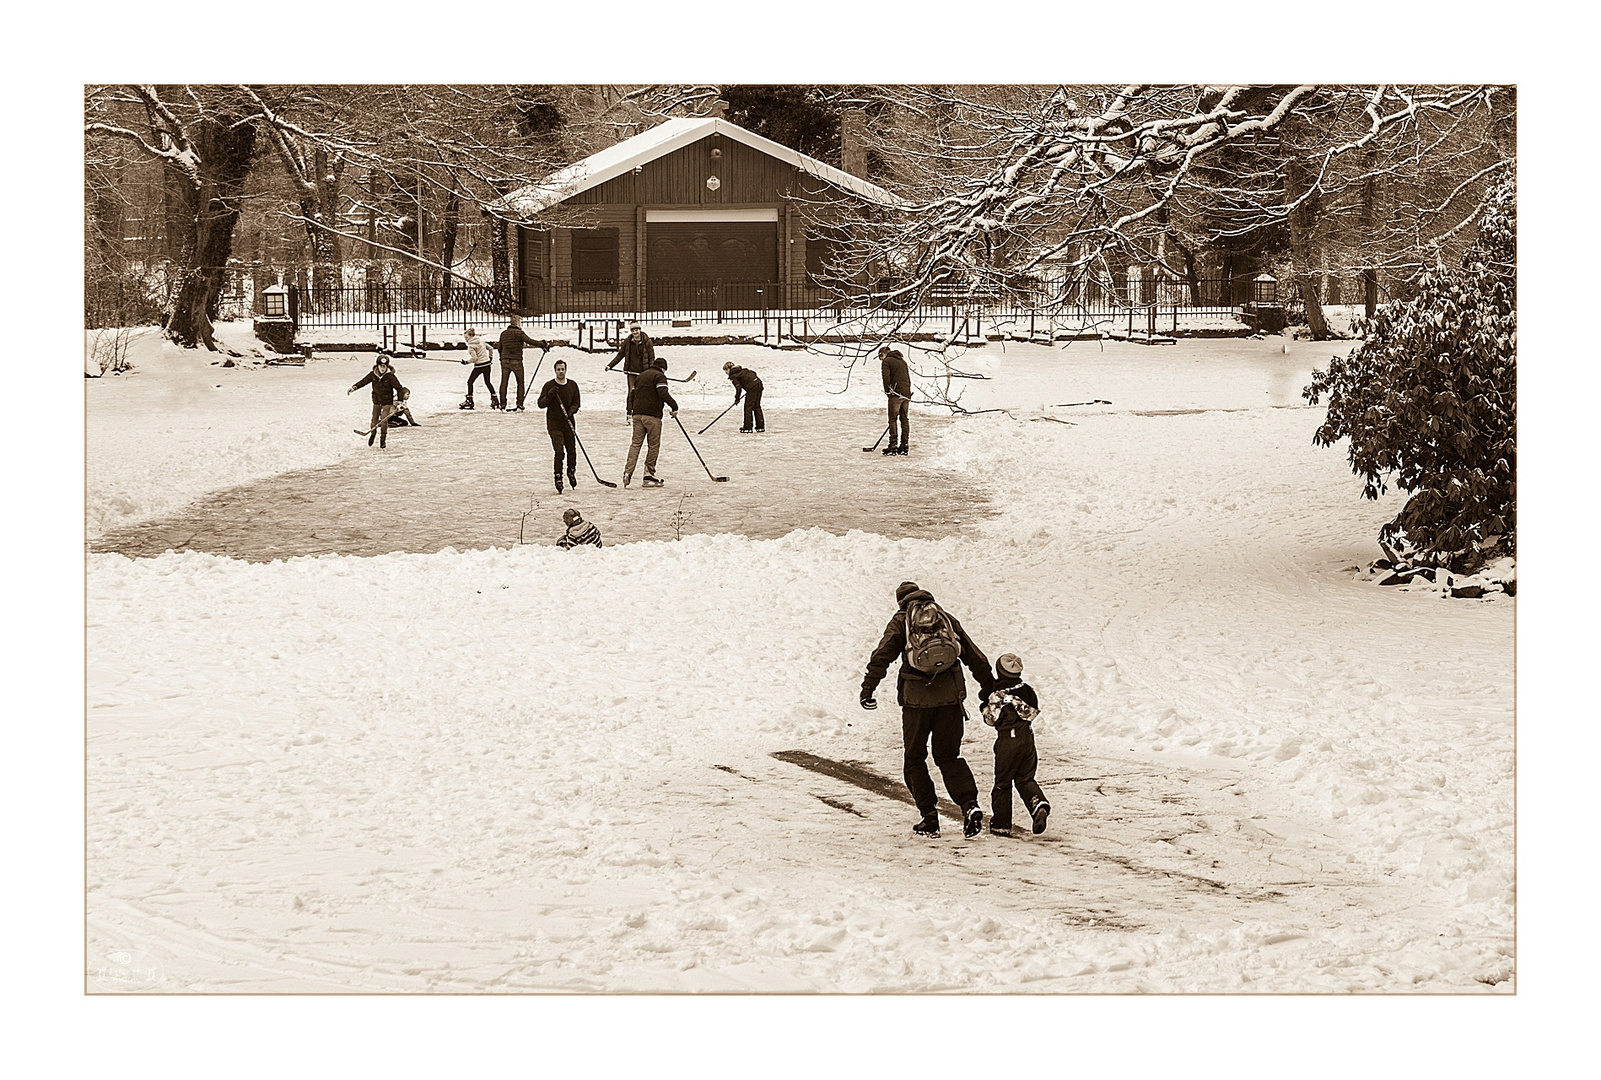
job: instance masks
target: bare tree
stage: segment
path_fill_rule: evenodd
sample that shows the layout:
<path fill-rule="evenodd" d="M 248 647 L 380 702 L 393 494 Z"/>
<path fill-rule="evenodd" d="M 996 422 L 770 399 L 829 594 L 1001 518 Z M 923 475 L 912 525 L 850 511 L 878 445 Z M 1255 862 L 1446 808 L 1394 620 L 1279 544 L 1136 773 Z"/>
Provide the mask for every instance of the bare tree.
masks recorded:
<path fill-rule="evenodd" d="M 91 139 L 106 138 L 122 141 L 161 165 L 172 204 L 168 225 L 175 266 L 174 292 L 164 328 L 174 340 L 187 346 L 202 344 L 215 350 L 212 325 L 240 208 L 240 197 L 256 152 L 256 129 L 249 105 L 227 89 L 143 84 L 123 87 L 91 87 L 86 96 L 86 133 Z"/>
<path fill-rule="evenodd" d="M 908 206 L 868 206 L 854 214 L 854 231 L 868 240 L 848 247 L 837 275 L 846 280 L 889 282 L 877 295 L 885 310 L 905 307 L 954 282 L 975 289 L 1004 290 L 1015 277 L 1051 265 L 1061 271 L 1051 303 L 1067 304 L 1078 285 L 1121 264 L 1167 261 L 1170 247 L 1181 257 L 1263 229 L 1288 225 L 1297 286 L 1315 302 L 1308 284 L 1332 247 L 1354 264 L 1405 268 L 1431 264 L 1478 211 L 1487 182 L 1513 162 L 1509 140 L 1493 130 L 1514 112 L 1511 92 L 1494 86 L 1224 87 L 1132 85 L 1117 87 L 879 87 L 874 91 L 894 118 L 871 132 L 881 158 L 893 164 L 892 185 Z M 1388 224 L 1378 235 L 1351 237 L 1326 221 L 1332 211 L 1360 208 L 1364 189 L 1370 199 L 1390 197 Z"/>

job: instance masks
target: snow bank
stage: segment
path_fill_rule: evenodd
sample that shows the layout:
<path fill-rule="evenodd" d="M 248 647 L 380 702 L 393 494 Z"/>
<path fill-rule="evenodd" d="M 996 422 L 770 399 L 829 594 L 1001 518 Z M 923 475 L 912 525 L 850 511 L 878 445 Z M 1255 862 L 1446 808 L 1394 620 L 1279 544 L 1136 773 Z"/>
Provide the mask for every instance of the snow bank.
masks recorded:
<path fill-rule="evenodd" d="M 721 535 L 571 552 L 541 547 L 248 563 L 201 554 L 89 558 L 90 950 L 138 946 L 161 960 L 166 989 L 391 989 L 620 991 L 1462 991 L 1512 987 L 1512 598 L 1464 602 L 1378 588 L 1358 577 L 1395 502 L 1365 503 L 1340 454 L 1310 445 L 1321 410 L 1300 408 L 1299 389 L 1328 346 L 1270 341 L 973 350 L 961 404 L 976 411 L 925 452 L 928 462 L 980 478 L 1001 513 L 968 535 L 927 542 L 802 528 L 776 541 Z M 858 710 L 860 671 L 905 578 L 932 589 L 990 654 L 1018 652 L 1043 700 L 1040 775 L 1056 809 L 1046 838 L 910 841 L 911 808 L 772 759 L 775 750 L 801 749 L 899 777 L 900 733 L 894 709 Z M 131 520 L 227 483 L 356 452 L 348 421 L 367 407 L 342 395 L 365 361 L 315 358 L 304 370 L 202 369 L 154 355 L 133 376 L 90 386 L 90 521 Z M 720 364 L 730 357 L 763 373 L 769 402 L 879 406 L 876 373 L 846 389 L 833 360 L 721 346 L 670 353 L 674 374 L 703 369 L 684 393 L 707 405 L 732 400 Z M 401 361 L 425 408 L 453 407 L 464 369 Z M 989 744 L 973 723 L 965 748 L 988 808 Z M 605 399 L 605 358 L 570 355 L 574 377 Z M 249 442 L 250 423 L 271 411 L 278 451 Z"/>

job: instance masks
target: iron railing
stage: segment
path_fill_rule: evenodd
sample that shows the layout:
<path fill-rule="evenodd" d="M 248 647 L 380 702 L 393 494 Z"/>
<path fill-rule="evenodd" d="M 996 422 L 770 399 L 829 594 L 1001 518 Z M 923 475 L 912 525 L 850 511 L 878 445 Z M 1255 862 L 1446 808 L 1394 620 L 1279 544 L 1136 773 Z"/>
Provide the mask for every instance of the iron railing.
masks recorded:
<path fill-rule="evenodd" d="M 639 287 L 588 282 L 530 287 L 521 291 L 474 284 L 430 285 L 380 283 L 293 290 L 292 309 L 302 328 L 412 328 L 411 336 L 427 341 L 430 327 L 448 332 L 502 326 L 509 314 L 520 313 L 526 326 L 600 327 L 608 340 L 617 324 L 633 320 L 658 325 L 685 319 L 700 325 L 764 323 L 775 332 L 804 337 L 834 331 L 849 333 L 889 329 L 960 336 L 1000 327 L 1031 334 L 1072 327 L 1151 332 L 1181 329 L 1186 322 L 1251 314 L 1258 299 L 1280 307 L 1292 322 L 1303 315 L 1298 297 L 1263 296 L 1249 279 L 1062 280 L 1015 278 L 1000 286 L 969 286 L 948 282 L 915 293 L 886 280 L 864 287 L 744 281 L 670 282 Z M 118 280 L 85 289 L 86 327 L 159 323 L 164 299 Z M 226 290 L 218 309 L 221 318 L 243 318 L 260 311 L 259 297 L 242 280 Z"/>

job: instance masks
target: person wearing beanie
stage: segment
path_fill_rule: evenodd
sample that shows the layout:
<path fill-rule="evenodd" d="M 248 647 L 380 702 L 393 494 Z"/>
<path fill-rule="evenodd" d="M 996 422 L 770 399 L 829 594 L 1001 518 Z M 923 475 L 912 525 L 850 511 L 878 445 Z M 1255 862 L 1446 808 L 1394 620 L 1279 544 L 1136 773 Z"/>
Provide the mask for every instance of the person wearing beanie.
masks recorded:
<path fill-rule="evenodd" d="M 635 469 L 641 445 L 648 442 L 642 486 L 660 486 L 661 482 L 655 475 L 661 440 L 663 404 L 670 406 L 672 416 L 677 417 L 678 404 L 670 392 L 665 374 L 667 362 L 664 358 L 653 357 L 646 368 L 640 373 L 630 396 L 629 410 L 633 427 L 632 438 L 625 465 L 623 487 L 628 488 Z"/>
<path fill-rule="evenodd" d="M 983 696 L 981 714 L 985 723 L 996 730 L 990 833 L 1009 837 L 1012 832 L 1012 790 L 1014 786 L 1033 822 L 1032 833 L 1039 834 L 1045 830 L 1050 807 L 1036 778 L 1038 759 L 1032 724 L 1039 711 L 1037 694 L 1033 688 L 1022 681 L 1023 662 L 1015 653 L 1005 653 L 996 660 L 996 677 L 991 690 Z"/>
<path fill-rule="evenodd" d="M 656 359 L 653 341 L 643 330 L 637 321 L 632 321 L 628 336 L 620 342 L 615 356 L 606 366 L 606 370 L 613 370 L 619 362 L 623 362 L 623 370 L 627 377 L 627 393 L 625 397 L 625 405 L 631 417 L 631 398 L 639 377 Z"/>
<path fill-rule="evenodd" d="M 593 523 L 585 521 L 576 508 L 569 508 L 562 514 L 566 530 L 557 543 L 560 548 L 567 549 L 587 545 L 602 547 L 602 542 L 599 530 Z"/>
<path fill-rule="evenodd" d="M 880 348 L 883 387 L 887 400 L 889 445 L 881 452 L 886 455 L 906 455 L 908 451 L 908 409 L 912 394 L 912 388 L 909 368 L 901 352 L 886 345 Z M 899 427 L 899 442 L 897 443 L 896 423 Z"/>
<path fill-rule="evenodd" d="M 740 403 L 743 394 L 744 408 L 741 433 L 759 433 L 765 431 L 765 419 L 761 404 L 763 389 L 763 382 L 755 371 L 727 362 L 722 367 L 735 388 L 734 403 Z"/>
<path fill-rule="evenodd" d="M 977 837 L 983 824 L 976 782 L 960 751 L 966 716 L 963 704 L 967 692 L 957 659 L 968 668 L 986 696 L 994 683 L 988 660 L 955 618 L 938 606 L 930 592 L 907 580 L 896 589 L 897 608 L 869 660 L 860 689 L 860 705 L 867 710 L 877 709 L 875 690 L 897 657 L 902 661 L 897 680 L 897 701 L 902 711 L 904 760 L 903 776 L 920 816 L 912 831 L 920 836 L 939 836 L 937 794 L 927 764 L 930 748 L 951 800 L 962 810 L 964 837 Z M 932 673 L 921 669 L 913 662 L 936 651 L 925 646 L 941 643 L 948 646 L 948 662 Z"/>
<path fill-rule="evenodd" d="M 371 386 L 372 414 L 368 431 L 357 434 L 367 434 L 369 447 L 377 437 L 379 449 L 386 449 L 388 422 L 393 415 L 396 401 L 405 390 L 393 372 L 388 352 L 379 350 L 371 371 L 347 390 L 347 395 L 364 386 Z"/>

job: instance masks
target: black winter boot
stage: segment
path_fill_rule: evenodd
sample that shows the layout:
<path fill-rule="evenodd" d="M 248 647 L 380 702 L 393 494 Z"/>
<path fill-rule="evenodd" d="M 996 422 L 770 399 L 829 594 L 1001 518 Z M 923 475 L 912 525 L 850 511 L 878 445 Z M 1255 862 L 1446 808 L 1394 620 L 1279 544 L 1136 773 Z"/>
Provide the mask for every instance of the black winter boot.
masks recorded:
<path fill-rule="evenodd" d="M 1037 835 L 1043 833 L 1047 826 L 1047 821 L 1051 808 L 1048 802 L 1042 801 L 1036 805 L 1032 815 L 1033 819 L 1032 832 Z"/>

